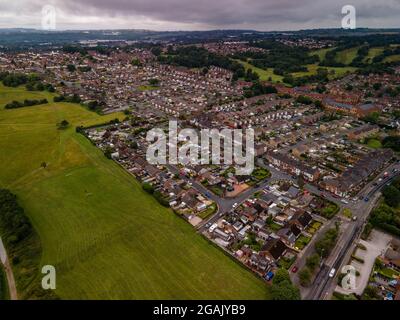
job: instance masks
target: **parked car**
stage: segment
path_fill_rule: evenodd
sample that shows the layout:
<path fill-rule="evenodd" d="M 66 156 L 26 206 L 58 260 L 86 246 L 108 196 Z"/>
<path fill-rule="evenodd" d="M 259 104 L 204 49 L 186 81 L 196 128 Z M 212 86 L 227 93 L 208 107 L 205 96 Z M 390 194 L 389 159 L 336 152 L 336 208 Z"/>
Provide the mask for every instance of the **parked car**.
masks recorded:
<path fill-rule="evenodd" d="M 268 281 L 269 281 L 274 277 L 274 273 L 271 271 L 269 272 L 265 275 L 265 279 Z"/>
<path fill-rule="evenodd" d="M 296 266 L 294 266 L 291 271 L 293 272 L 291 273 L 296 273 L 298 271 L 298 267 Z"/>

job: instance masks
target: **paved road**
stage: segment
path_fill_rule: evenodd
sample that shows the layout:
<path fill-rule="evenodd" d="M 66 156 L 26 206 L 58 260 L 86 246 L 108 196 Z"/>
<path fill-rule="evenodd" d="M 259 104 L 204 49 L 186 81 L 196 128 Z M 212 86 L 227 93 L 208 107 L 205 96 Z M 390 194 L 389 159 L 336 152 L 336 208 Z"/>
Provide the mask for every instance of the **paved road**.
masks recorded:
<path fill-rule="evenodd" d="M 16 300 L 18 299 L 15 281 L 10 263 L 7 257 L 7 254 L 1 238 L 0 236 L 0 260 L 4 267 L 5 272 L 6 274 L 9 291 L 10 299 L 12 300 Z"/>

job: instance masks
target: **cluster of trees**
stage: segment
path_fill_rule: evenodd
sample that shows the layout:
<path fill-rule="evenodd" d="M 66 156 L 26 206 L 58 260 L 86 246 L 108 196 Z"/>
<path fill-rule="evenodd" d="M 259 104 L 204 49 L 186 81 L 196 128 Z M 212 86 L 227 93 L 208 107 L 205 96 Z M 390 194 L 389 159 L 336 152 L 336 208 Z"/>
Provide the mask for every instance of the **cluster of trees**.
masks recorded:
<path fill-rule="evenodd" d="M 160 191 L 156 190 L 155 189 L 151 184 L 144 182 L 146 183 L 142 183 L 142 187 L 147 193 L 152 194 L 155 198 L 161 205 L 165 207 L 169 207 L 169 203 L 167 199 L 164 197 Z"/>
<path fill-rule="evenodd" d="M 290 278 L 288 271 L 282 268 L 276 271 L 271 288 L 271 296 L 272 300 L 300 300 L 301 298 L 300 294 L 299 289 L 292 284 Z"/>
<path fill-rule="evenodd" d="M 246 72 L 244 78 L 245 81 L 257 81 L 259 80 L 259 76 L 257 72 L 254 72 L 250 67 Z"/>
<path fill-rule="evenodd" d="M 357 55 L 350 64 L 350 66 L 357 67 L 364 67 L 365 65 L 364 59 L 365 61 L 365 59 L 368 55 L 370 48 L 369 46 L 363 46 L 359 48 L 357 52 Z"/>
<path fill-rule="evenodd" d="M 7 235 L 5 239 L 7 244 L 14 245 L 26 238 L 33 234 L 33 228 L 29 219 L 26 215 L 23 208 L 19 206 L 16 195 L 12 194 L 9 190 L 5 189 L 0 189 L 0 225 L 7 231 L 6 234 Z"/>
<path fill-rule="evenodd" d="M 318 83 L 319 85 L 320 86 L 316 89 L 323 90 L 321 93 L 324 92 L 326 88 L 322 85 L 330 80 L 329 79 L 329 73 L 333 73 L 334 75 L 334 70 L 327 72 L 329 71 L 325 68 L 318 68 L 316 74 L 312 75 L 305 76 L 299 77 L 294 77 L 290 74 L 286 74 L 283 79 L 283 83 L 284 82 L 293 86 L 300 86 L 304 85 L 308 83 Z"/>
<path fill-rule="evenodd" d="M 41 256 L 41 245 L 40 240 L 23 208 L 18 204 L 18 200 L 15 194 L 6 189 L 0 189 L 0 228 L 2 231 L 2 238 L 7 249 L 8 256 L 11 261 L 13 266 L 18 266 L 18 268 L 14 268 L 14 274 L 18 282 L 19 296 L 23 299 L 35 298 L 46 299 L 58 299 L 53 290 L 42 290 L 40 278 L 35 280 L 36 277 L 40 276 L 39 267 Z"/>
<path fill-rule="evenodd" d="M 74 54 L 75 53 L 80 53 L 82 55 L 86 55 L 88 54 L 87 50 L 79 46 L 67 45 L 65 45 L 62 49 L 63 52 L 68 53 Z"/>
<path fill-rule="evenodd" d="M 233 78 L 236 80 L 245 76 L 245 68 L 239 63 L 227 57 L 212 53 L 205 49 L 192 46 L 180 47 L 176 48 L 168 47 L 167 55 L 161 55 L 160 49 L 156 47 L 151 50 L 157 56 L 159 62 L 168 64 L 184 66 L 190 68 L 201 68 L 214 66 L 226 69 L 232 71 L 234 74 Z"/>
<path fill-rule="evenodd" d="M 31 106 L 45 104 L 49 103 L 47 99 L 34 100 L 26 99 L 22 102 L 16 101 L 15 100 L 5 105 L 5 109 L 13 109 Z"/>
<path fill-rule="evenodd" d="M 140 60 L 136 58 L 134 58 L 131 62 L 132 65 L 134 66 L 138 66 L 138 67 L 142 66 L 142 64 Z"/>
<path fill-rule="evenodd" d="M 299 279 L 302 286 L 308 286 L 311 284 L 311 280 L 313 272 L 319 267 L 321 261 L 321 257 L 317 254 L 314 254 L 306 258 L 306 267 L 302 269 L 299 273 Z"/>
<path fill-rule="evenodd" d="M 233 56 L 239 59 L 245 60 L 249 58 L 252 59 L 251 63 L 255 66 L 263 69 L 274 68 L 274 73 L 278 75 L 284 75 L 295 72 L 306 72 L 308 68 L 304 65 L 318 63 L 320 58 L 316 55 L 309 56 L 309 49 L 298 47 L 291 47 L 273 40 L 267 40 L 263 41 L 251 42 L 250 45 L 256 47 L 265 49 L 269 52 L 251 52 L 239 53 Z"/>
<path fill-rule="evenodd" d="M 320 240 L 315 243 L 315 249 L 316 253 L 306 258 L 306 266 L 299 272 L 299 276 L 300 284 L 305 287 L 308 287 L 311 283 L 312 276 L 315 271 L 319 266 L 321 262 L 321 259 L 327 257 L 330 253 L 336 243 L 339 232 L 339 226 L 340 225 L 336 224 L 335 228 L 328 230 Z"/>
<path fill-rule="evenodd" d="M 393 150 L 397 152 L 400 152 L 400 136 L 388 136 L 384 138 L 382 142 L 383 147 L 387 148 L 391 148 Z"/>
<path fill-rule="evenodd" d="M 13 87 L 17 87 L 21 85 L 26 84 L 29 80 L 28 76 L 24 74 L 19 73 L 15 73 L 3 72 L 1 73 L 0 74 L 0 81 L 2 81 L 4 85 L 4 86 Z"/>
<path fill-rule="evenodd" d="M 398 178 L 390 185 L 385 187 L 382 192 L 385 202 L 375 209 L 372 212 L 367 225 L 364 231 L 364 237 L 367 237 L 372 228 L 375 227 L 382 229 L 397 236 L 400 236 L 400 211 L 398 210 L 400 206 L 400 178 Z"/>
<path fill-rule="evenodd" d="M 76 70 L 76 69 L 75 65 L 71 64 L 68 64 L 66 68 L 69 72 L 75 72 Z"/>
<path fill-rule="evenodd" d="M 400 47 L 396 47 L 398 48 L 386 48 L 381 54 L 374 57 L 372 61 L 374 63 L 379 63 L 383 62 L 383 60 L 387 57 L 394 55 L 399 55 L 400 53 Z"/>
<path fill-rule="evenodd" d="M 25 86 L 28 91 L 43 91 L 45 90 L 49 92 L 55 92 L 55 88 L 50 84 L 43 84 L 42 82 L 36 81 L 38 82 L 28 82 Z"/>
<path fill-rule="evenodd" d="M 371 63 L 373 64 L 369 64 L 362 68 L 361 68 L 357 71 L 358 73 L 363 75 L 376 74 L 394 74 L 394 70 L 393 69 L 389 63 Z"/>
<path fill-rule="evenodd" d="M 271 94 L 276 93 L 278 92 L 276 88 L 276 87 L 269 85 L 264 85 L 260 82 L 259 81 L 255 81 L 251 86 L 244 89 L 244 97 L 248 98 L 261 95 L 267 94 Z"/>
<path fill-rule="evenodd" d="M 29 91 L 43 91 L 45 90 L 51 92 L 55 91 L 54 87 L 50 84 L 43 84 L 40 78 L 37 74 L 33 73 L 26 75 L 27 74 L 16 73 L 2 72 L 0 75 L 0 81 L 2 81 L 4 86 L 13 87 L 17 87 L 21 85 L 25 85 L 26 89 Z"/>
<path fill-rule="evenodd" d="M 321 239 L 315 243 L 315 249 L 318 255 L 322 258 L 328 257 L 331 251 L 334 247 L 336 243 L 339 233 L 339 226 L 340 225 L 336 224 L 335 228 L 332 228 L 327 231 L 324 235 L 322 239 Z"/>

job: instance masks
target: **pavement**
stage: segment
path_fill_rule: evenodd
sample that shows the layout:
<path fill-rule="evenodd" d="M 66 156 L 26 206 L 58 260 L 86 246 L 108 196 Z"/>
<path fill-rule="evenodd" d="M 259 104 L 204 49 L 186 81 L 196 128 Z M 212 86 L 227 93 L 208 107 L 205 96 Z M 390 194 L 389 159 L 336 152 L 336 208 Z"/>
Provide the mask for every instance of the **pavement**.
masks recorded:
<path fill-rule="evenodd" d="M 12 300 L 18 300 L 16 285 L 14 277 L 12 270 L 11 265 L 7 256 L 6 250 L 3 244 L 1 237 L 0 238 L 0 259 L 2 264 L 3 264 L 6 276 L 9 289 L 9 293 L 11 301 Z"/>

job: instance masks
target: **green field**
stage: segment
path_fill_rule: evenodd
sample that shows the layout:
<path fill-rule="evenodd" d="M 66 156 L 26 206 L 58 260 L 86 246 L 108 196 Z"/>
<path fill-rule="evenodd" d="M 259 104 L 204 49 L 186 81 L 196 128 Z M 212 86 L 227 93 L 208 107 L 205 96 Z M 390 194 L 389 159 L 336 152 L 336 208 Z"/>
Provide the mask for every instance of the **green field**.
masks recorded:
<path fill-rule="evenodd" d="M 400 61 L 400 55 L 391 55 L 393 56 L 389 56 L 384 59 L 383 62 L 396 62 Z"/>
<path fill-rule="evenodd" d="M 267 288 L 262 281 L 233 261 L 195 232 L 191 226 L 168 210 L 160 206 L 154 198 L 144 192 L 137 181 L 115 163 L 107 158 L 82 135 L 75 133 L 74 126 L 101 123 L 118 117 L 122 118 L 123 114 L 103 116 L 91 112 L 78 105 L 60 103 L 9 110 L 4 109 L 5 103 L 26 98 L 52 98 L 50 93 L 27 92 L 23 89 L 13 89 L 0 87 L 0 187 L 7 188 L 18 195 L 21 204 L 25 209 L 41 239 L 43 251 L 41 263 L 55 265 L 57 272 L 57 285 L 56 294 L 63 299 L 267 299 L 269 295 Z M 56 124 L 65 119 L 72 125 L 67 130 L 58 130 Z M 42 162 L 48 163 L 46 168 L 41 167 Z M 24 271 L 14 267 L 15 273 Z"/>
<path fill-rule="evenodd" d="M 320 49 L 312 51 L 310 54 L 311 55 L 319 55 L 317 56 L 321 59 L 319 60 L 322 61 L 325 59 L 326 53 L 334 49 L 335 48 L 323 48 L 325 49 Z"/>
<path fill-rule="evenodd" d="M 374 58 L 379 55 L 383 53 L 384 49 L 383 47 L 373 47 L 375 48 L 370 48 L 368 53 L 367 57 L 364 58 L 363 62 L 372 63 L 373 58 Z"/>
<path fill-rule="evenodd" d="M 242 60 L 236 60 L 244 66 L 246 70 L 251 69 L 259 75 L 261 81 L 269 81 L 270 77 L 273 83 L 274 82 L 282 82 L 283 78 L 282 76 L 274 74 L 272 68 L 269 68 L 265 70 L 260 68 L 258 68 L 251 64 Z"/>
<path fill-rule="evenodd" d="M 317 70 L 318 68 L 327 69 L 329 73 L 329 78 L 332 79 L 340 78 L 348 73 L 351 73 L 358 69 L 351 67 L 323 67 L 316 64 L 312 64 L 306 66 L 308 70 L 307 72 L 298 72 L 291 74 L 295 77 L 301 77 L 313 75 L 317 74 Z"/>

